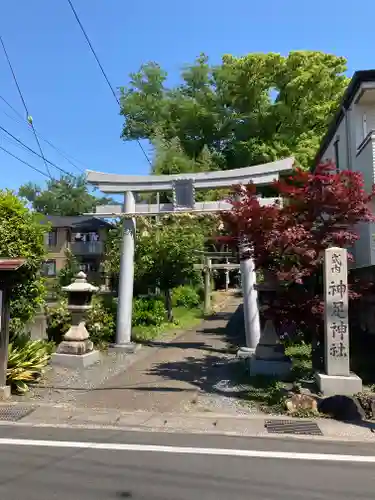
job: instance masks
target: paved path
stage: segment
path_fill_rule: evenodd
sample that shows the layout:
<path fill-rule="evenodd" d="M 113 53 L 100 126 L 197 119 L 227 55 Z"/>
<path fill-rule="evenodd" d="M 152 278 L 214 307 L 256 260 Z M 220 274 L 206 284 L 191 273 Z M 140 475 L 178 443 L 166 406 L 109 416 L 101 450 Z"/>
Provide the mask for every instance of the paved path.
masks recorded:
<path fill-rule="evenodd" d="M 209 500 L 244 500 L 260 498 L 270 500 L 354 500 L 370 500 L 374 499 L 375 479 L 373 472 L 375 458 L 373 445 L 351 445 L 279 441 L 211 436 L 166 435 L 143 433 L 116 433 L 105 431 L 86 431 L 31 429 L 22 430 L 12 427 L 0 429 L 0 497 L 9 500 L 25 499 L 30 500 L 109 500 L 113 499 L 156 500 L 194 500 L 202 498 Z"/>
<path fill-rule="evenodd" d="M 154 342 L 149 356 L 133 364 L 125 371 L 113 377 L 99 387 L 85 392 L 77 397 L 76 402 L 77 406 L 85 406 L 95 408 L 112 408 L 137 411 L 151 411 L 164 412 L 178 410 L 186 405 L 195 401 L 198 393 L 209 393 L 213 391 L 216 383 L 231 376 L 228 372 L 232 366 L 228 361 L 235 356 L 229 350 L 231 341 L 243 333 L 241 326 L 242 311 L 238 310 L 241 303 L 241 298 L 232 297 L 223 310 L 202 323 L 195 331 L 190 331 L 171 342 Z"/>

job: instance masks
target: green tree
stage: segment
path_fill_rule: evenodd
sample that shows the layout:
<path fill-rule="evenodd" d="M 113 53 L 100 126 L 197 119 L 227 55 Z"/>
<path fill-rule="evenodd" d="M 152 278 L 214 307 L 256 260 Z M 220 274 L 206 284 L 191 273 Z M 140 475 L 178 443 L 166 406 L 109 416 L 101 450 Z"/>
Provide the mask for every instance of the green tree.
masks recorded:
<path fill-rule="evenodd" d="M 204 147 L 198 157 L 194 159 L 190 158 L 183 149 L 180 140 L 176 137 L 170 140 L 163 138 L 159 133 L 153 140 L 154 149 L 155 153 L 152 168 L 152 173 L 158 175 L 169 175 L 181 173 L 199 172 L 217 170 L 219 167 L 217 160 L 217 156 L 209 150 L 207 146 Z M 220 199 L 226 199 L 229 195 L 229 190 L 208 190 L 196 192 L 195 199 L 198 201 L 212 201 Z M 143 200 L 155 203 L 155 193 L 145 193 L 142 197 Z M 160 202 L 172 202 L 171 193 L 161 193 Z"/>
<path fill-rule="evenodd" d="M 155 227 L 152 221 L 148 221 L 150 227 L 144 227 L 140 232 L 138 241 L 136 258 L 138 279 L 146 281 L 151 285 L 157 285 L 165 295 L 168 320 L 173 322 L 172 301 L 172 289 L 197 278 L 197 273 L 194 269 L 194 264 L 197 260 L 195 250 L 204 250 L 204 233 L 194 219 L 187 216 L 165 218 L 159 222 L 159 227 Z"/>
<path fill-rule="evenodd" d="M 137 231 L 135 265 L 135 288 L 158 287 L 165 294 L 168 319 L 173 320 L 171 295 L 172 289 L 180 285 L 199 279 L 199 274 L 194 269 L 194 265 L 198 260 L 195 250 L 204 250 L 204 243 L 207 235 L 212 233 L 219 222 L 216 217 L 192 216 L 187 214 L 176 217 L 172 216 L 165 216 L 156 221 L 149 218 L 137 218 Z M 120 258 L 121 225 L 111 232 L 107 241 L 106 262 L 107 271 L 117 274 L 119 270 Z"/>
<path fill-rule="evenodd" d="M 57 285 L 59 289 L 58 291 L 61 291 L 61 287 L 67 286 L 71 284 L 73 280 L 80 270 L 79 264 L 75 256 L 69 248 L 65 252 L 65 257 L 66 259 L 64 267 L 59 271 L 57 278 L 58 283 Z"/>
<path fill-rule="evenodd" d="M 10 191 L 0 191 L 0 256 L 10 258 L 22 257 L 26 259 L 25 265 L 19 270 L 19 281 L 13 287 L 11 293 L 11 334 L 19 332 L 25 323 L 31 319 L 39 306 L 43 303 L 45 291 L 43 279 L 40 274 L 41 269 L 45 256 L 44 236 L 49 227 L 41 224 L 39 215 L 31 212 L 19 198 Z"/>
<path fill-rule="evenodd" d="M 311 165 L 320 141 L 346 87 L 349 79 L 345 78 L 346 62 L 344 58 L 315 51 L 295 51 L 285 57 L 275 53 L 263 54 L 257 53 L 239 57 L 224 55 L 219 66 L 210 65 L 207 56 L 201 55 L 194 63 L 183 70 L 181 76 L 182 82 L 171 88 L 166 85 L 167 73 L 155 63 L 149 63 L 142 66 L 138 72 L 131 75 L 130 86 L 121 89 L 121 112 L 125 120 L 122 136 L 125 140 L 146 139 L 153 141 L 156 136 L 161 136 L 173 146 L 186 154 L 189 159 L 196 161 L 204 151 L 210 153 L 210 162 L 205 162 L 206 170 L 237 168 L 273 160 L 293 154 L 302 167 L 306 168 Z M 185 161 L 178 161 L 171 164 L 174 173 L 178 167 L 185 171 L 192 166 Z M 157 157 L 155 169 L 161 171 Z"/>
<path fill-rule="evenodd" d="M 57 179 L 48 180 L 45 189 L 33 183 L 28 183 L 20 187 L 18 194 L 29 202 L 35 211 L 48 215 L 74 216 L 92 212 L 97 205 L 110 204 L 116 203 L 111 198 L 103 197 L 98 197 L 89 192 L 88 184 L 84 175 L 76 176 L 64 175 Z"/>

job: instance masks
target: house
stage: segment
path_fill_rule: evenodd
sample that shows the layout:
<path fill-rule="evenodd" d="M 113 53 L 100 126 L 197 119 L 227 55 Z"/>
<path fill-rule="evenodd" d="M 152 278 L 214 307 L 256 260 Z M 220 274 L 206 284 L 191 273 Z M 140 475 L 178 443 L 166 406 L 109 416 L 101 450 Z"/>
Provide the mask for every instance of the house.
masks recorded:
<path fill-rule="evenodd" d="M 80 265 L 81 270 L 92 277 L 97 276 L 100 271 L 100 266 L 105 250 L 105 242 L 107 235 L 109 229 L 113 227 L 111 223 L 93 216 L 46 216 L 45 221 L 50 224 L 51 228 L 46 235 L 46 244 L 48 255 L 47 259 L 44 264 L 44 276 L 53 278 L 64 266 L 66 262 L 66 250 L 70 250 L 77 259 Z"/>
<path fill-rule="evenodd" d="M 343 97 L 338 110 L 323 139 L 316 158 L 316 163 L 328 161 L 334 161 L 338 170 L 349 170 L 358 171 L 363 174 L 366 192 L 370 192 L 372 187 L 375 183 L 375 70 L 356 71 Z M 356 228 L 360 238 L 356 243 L 353 252 L 355 260 L 353 268 L 367 273 L 371 270 L 365 269 L 375 265 L 375 225 L 371 223 L 362 223 Z M 375 214 L 375 200 L 371 208 Z"/>

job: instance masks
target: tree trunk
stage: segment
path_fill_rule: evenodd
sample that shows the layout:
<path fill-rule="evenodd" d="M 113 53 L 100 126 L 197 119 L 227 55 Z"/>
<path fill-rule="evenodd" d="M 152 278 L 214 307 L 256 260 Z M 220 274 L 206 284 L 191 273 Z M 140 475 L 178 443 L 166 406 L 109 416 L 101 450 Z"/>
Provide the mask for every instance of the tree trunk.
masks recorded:
<path fill-rule="evenodd" d="M 173 319 L 172 300 L 171 290 L 169 289 L 167 289 L 165 293 L 165 304 L 167 312 L 167 318 L 168 322 L 173 322 L 174 318 Z"/>

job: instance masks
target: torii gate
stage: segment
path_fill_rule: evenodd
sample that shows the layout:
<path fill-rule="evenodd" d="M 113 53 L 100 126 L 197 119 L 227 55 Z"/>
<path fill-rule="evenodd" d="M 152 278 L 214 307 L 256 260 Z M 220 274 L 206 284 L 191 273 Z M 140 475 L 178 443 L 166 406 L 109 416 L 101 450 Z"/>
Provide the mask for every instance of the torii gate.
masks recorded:
<path fill-rule="evenodd" d="M 87 170 L 87 181 L 106 194 L 124 194 L 124 206 L 118 205 L 97 206 L 94 215 L 101 218 L 124 217 L 118 296 L 118 307 L 116 341 L 116 347 L 133 350 L 131 339 L 133 287 L 134 279 L 135 219 L 138 216 L 153 216 L 175 213 L 208 213 L 232 210 L 231 204 L 225 201 L 209 202 L 195 202 L 195 190 L 200 189 L 230 188 L 236 185 L 252 183 L 258 186 L 270 185 L 279 178 L 279 174 L 291 171 L 294 163 L 293 157 L 265 164 L 224 171 L 204 172 L 173 175 L 147 175 L 143 176 L 111 174 Z M 260 326 L 257 293 L 254 287 L 256 283 L 254 264 L 252 259 L 241 259 L 241 268 L 244 308 L 246 338 L 247 348 L 254 350 L 260 338 Z M 173 192 L 173 203 L 135 204 L 134 193 L 161 192 Z M 259 198 L 262 204 L 273 204 L 277 198 Z"/>

